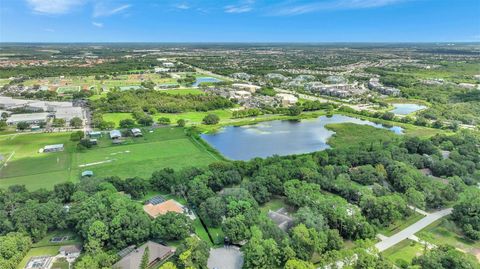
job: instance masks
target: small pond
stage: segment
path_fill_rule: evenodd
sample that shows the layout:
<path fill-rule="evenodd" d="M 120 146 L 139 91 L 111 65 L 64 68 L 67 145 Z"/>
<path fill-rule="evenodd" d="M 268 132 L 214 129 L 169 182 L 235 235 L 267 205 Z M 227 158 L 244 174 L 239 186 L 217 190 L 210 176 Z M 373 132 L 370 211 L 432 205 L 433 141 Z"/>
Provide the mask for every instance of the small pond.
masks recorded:
<path fill-rule="evenodd" d="M 329 148 L 327 140 L 335 133 L 325 128 L 325 125 L 335 123 L 353 123 L 372 126 L 378 128 L 386 128 L 397 134 L 403 134 L 403 128 L 396 126 L 389 128 L 377 123 L 337 114 L 330 117 L 322 116 L 318 118 L 298 121 L 284 121 L 278 120 L 237 127 L 229 126 L 220 129 L 217 133 L 209 134 L 202 134 L 202 138 L 227 158 L 234 160 L 247 160 L 257 157 L 266 157 L 274 155 L 283 155 L 300 154 L 323 150 Z"/>
<path fill-rule="evenodd" d="M 394 109 L 389 112 L 391 112 L 398 115 L 407 115 L 414 112 L 427 108 L 425 107 L 427 106 L 415 104 L 392 104 L 394 107 Z"/>
<path fill-rule="evenodd" d="M 194 82 L 192 86 L 196 87 L 198 86 L 202 83 L 204 83 L 209 82 L 214 83 L 222 81 L 218 79 L 213 77 L 197 77 L 195 82 Z"/>

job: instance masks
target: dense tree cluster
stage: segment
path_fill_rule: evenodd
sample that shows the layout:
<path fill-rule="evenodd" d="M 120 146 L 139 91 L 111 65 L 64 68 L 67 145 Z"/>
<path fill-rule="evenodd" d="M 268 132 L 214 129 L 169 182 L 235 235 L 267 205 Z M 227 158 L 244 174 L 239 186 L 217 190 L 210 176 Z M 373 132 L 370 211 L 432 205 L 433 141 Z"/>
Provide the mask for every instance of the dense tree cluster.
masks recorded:
<path fill-rule="evenodd" d="M 190 111 L 206 111 L 233 107 L 234 104 L 228 99 L 222 97 L 210 95 L 194 95 L 190 94 L 186 95 L 174 95 L 152 90 L 144 90 L 109 92 L 107 96 L 91 102 L 92 107 L 98 112 L 130 112 L 141 111 L 148 112 L 152 109 L 154 109 L 158 112 L 175 113 Z"/>

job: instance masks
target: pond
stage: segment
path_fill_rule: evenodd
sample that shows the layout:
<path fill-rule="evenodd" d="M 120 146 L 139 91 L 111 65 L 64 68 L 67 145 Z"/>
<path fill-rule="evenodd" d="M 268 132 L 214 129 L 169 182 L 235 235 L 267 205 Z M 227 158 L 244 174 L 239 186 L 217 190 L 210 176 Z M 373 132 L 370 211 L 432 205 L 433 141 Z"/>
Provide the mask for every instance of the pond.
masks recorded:
<path fill-rule="evenodd" d="M 192 86 L 196 87 L 200 85 L 201 83 L 205 83 L 207 82 L 214 83 L 222 81 L 218 79 L 213 77 L 197 77 L 195 82 L 194 82 Z"/>
<path fill-rule="evenodd" d="M 331 117 L 322 116 L 318 118 L 298 121 L 284 121 L 278 120 L 237 127 L 233 126 L 228 126 L 221 129 L 216 133 L 210 134 L 203 134 L 200 136 L 227 158 L 233 160 L 247 160 L 257 157 L 266 157 L 274 155 L 283 155 L 300 154 L 323 150 L 329 148 L 327 140 L 335 133 L 325 128 L 325 125 L 335 123 L 353 123 L 372 126 L 378 128 L 385 128 L 390 130 L 397 134 L 403 134 L 403 128 L 396 126 L 390 128 L 385 126 L 368 121 L 342 115 L 336 114 Z"/>
<path fill-rule="evenodd" d="M 415 104 L 392 104 L 394 107 L 394 109 L 389 112 L 391 112 L 398 115 L 407 115 L 414 112 L 427 108 L 425 107 L 427 106 Z"/>

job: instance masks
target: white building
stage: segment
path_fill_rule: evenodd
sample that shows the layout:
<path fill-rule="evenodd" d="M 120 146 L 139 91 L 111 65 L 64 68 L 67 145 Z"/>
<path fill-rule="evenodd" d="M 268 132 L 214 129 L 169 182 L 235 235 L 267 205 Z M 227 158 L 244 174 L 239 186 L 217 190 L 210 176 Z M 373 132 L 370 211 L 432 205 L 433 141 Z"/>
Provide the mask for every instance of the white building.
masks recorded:
<path fill-rule="evenodd" d="M 296 104 L 298 102 L 298 98 L 291 94 L 287 94 L 281 93 L 280 94 L 276 94 L 276 96 L 281 98 L 283 107 L 284 106 L 288 106 Z"/>
<path fill-rule="evenodd" d="M 162 67 L 171 68 L 175 67 L 175 64 L 171 62 L 164 62 L 162 65 L 164 66 Z"/>
<path fill-rule="evenodd" d="M 239 90 L 243 90 L 248 91 L 252 93 L 256 93 L 255 92 L 262 87 L 259 86 L 250 84 L 236 83 L 234 83 L 233 85 L 232 83 L 232 87 Z"/>
<path fill-rule="evenodd" d="M 43 112 L 41 113 L 31 113 L 17 114 L 13 114 L 8 118 L 7 119 L 7 124 L 11 125 L 16 124 L 20 122 L 26 122 L 30 124 L 37 123 L 45 122 L 50 114 L 50 113 Z"/>

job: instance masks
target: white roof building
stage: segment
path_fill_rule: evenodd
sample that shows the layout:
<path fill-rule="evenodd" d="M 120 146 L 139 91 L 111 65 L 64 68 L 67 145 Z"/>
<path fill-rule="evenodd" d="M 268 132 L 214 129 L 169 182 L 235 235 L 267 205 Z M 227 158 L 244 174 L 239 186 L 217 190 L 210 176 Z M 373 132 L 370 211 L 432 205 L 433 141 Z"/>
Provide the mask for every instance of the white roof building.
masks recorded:
<path fill-rule="evenodd" d="M 261 87 L 256 85 L 248 84 L 239 83 L 236 83 L 232 84 L 232 87 L 240 90 L 244 90 L 248 91 L 252 93 L 257 92 L 255 91 L 261 88 Z"/>
<path fill-rule="evenodd" d="M 35 123 L 44 122 L 50 114 L 50 113 L 43 112 L 41 113 L 31 113 L 17 114 L 13 114 L 8 118 L 7 119 L 7 124 L 16 124 L 20 122 Z"/>
<path fill-rule="evenodd" d="M 280 94 L 276 94 L 276 96 L 281 98 L 282 101 L 282 105 L 287 106 L 295 104 L 298 102 L 298 98 L 291 94 L 287 94 L 281 93 Z"/>

